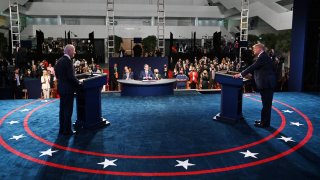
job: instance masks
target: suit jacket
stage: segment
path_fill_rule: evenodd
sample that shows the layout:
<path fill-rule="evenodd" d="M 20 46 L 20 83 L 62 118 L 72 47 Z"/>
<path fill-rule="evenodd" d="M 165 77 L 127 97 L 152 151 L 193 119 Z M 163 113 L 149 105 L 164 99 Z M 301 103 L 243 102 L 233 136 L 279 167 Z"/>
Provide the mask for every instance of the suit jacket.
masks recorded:
<path fill-rule="evenodd" d="M 134 79 L 133 76 L 133 72 L 131 72 L 130 71 L 129 76 L 128 78 L 126 73 L 123 73 L 123 79 L 128 79 L 126 78 L 130 79 Z"/>
<path fill-rule="evenodd" d="M 13 73 L 12 78 L 12 86 L 13 88 L 17 88 L 18 86 L 17 84 L 18 80 L 16 79 L 16 75 L 17 74 Z M 20 85 L 19 86 L 22 86 L 22 80 L 23 80 L 21 75 L 19 73 L 18 76 Z"/>
<path fill-rule="evenodd" d="M 159 79 L 163 79 L 162 78 L 161 74 L 157 73 L 159 74 L 154 74 L 154 79 L 161 80 Z"/>
<path fill-rule="evenodd" d="M 75 76 L 74 70 L 72 62 L 67 56 L 64 56 L 60 58 L 54 68 L 55 70 L 55 74 L 58 81 L 58 92 L 61 94 L 73 94 L 78 86 L 79 86 L 79 81 Z"/>
<path fill-rule="evenodd" d="M 144 70 L 143 69 L 140 73 L 140 76 L 139 77 L 141 80 L 146 78 L 146 74 Z M 154 73 L 153 75 L 152 71 L 149 70 L 148 73 L 148 77 L 152 77 L 150 78 L 154 79 Z"/>
<path fill-rule="evenodd" d="M 273 70 L 273 66 L 271 58 L 270 58 L 266 52 L 262 52 L 255 62 L 250 66 L 243 71 L 241 73 L 242 76 L 246 76 L 249 73 L 253 73 L 254 75 L 254 79 L 258 90 L 265 89 L 272 89 L 275 87 L 276 83 L 276 79 L 275 74 Z"/>

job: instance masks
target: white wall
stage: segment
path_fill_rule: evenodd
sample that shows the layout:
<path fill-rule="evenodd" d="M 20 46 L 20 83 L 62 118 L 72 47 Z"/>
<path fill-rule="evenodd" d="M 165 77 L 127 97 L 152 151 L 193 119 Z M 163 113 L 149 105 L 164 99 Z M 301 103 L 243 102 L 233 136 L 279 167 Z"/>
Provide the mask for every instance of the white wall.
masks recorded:
<path fill-rule="evenodd" d="M 106 26 L 98 25 L 92 26 L 94 25 L 36 25 L 28 26 L 21 34 L 22 38 L 27 38 L 30 36 L 36 37 L 36 30 L 41 30 L 44 34 L 45 38 L 50 37 L 56 38 L 60 37 L 64 38 L 65 31 L 71 31 L 72 33 L 77 35 L 77 38 L 88 38 L 88 34 L 93 31 L 95 32 L 95 38 L 100 39 L 104 39 L 107 35 L 106 30 Z M 205 35 L 211 35 L 216 31 L 220 31 L 220 26 L 210 27 L 206 27 L 184 26 L 166 26 L 165 33 L 165 38 L 169 40 L 171 31 L 174 35 L 174 38 L 191 38 L 191 32 L 197 32 L 197 37 L 201 37 Z M 157 26 L 139 26 L 119 25 L 115 27 L 115 35 L 125 38 L 141 37 L 144 38 L 150 35 L 157 35 Z"/>
<path fill-rule="evenodd" d="M 106 16 L 106 3 L 71 3 L 65 2 L 61 3 L 55 2 L 35 2 L 31 4 L 30 9 L 27 9 L 25 13 L 28 15 L 59 15 L 82 16 L 84 15 L 89 16 Z M 203 17 L 222 18 L 224 17 L 217 6 L 205 6 L 185 5 L 183 3 L 179 5 L 165 5 L 165 12 L 167 17 Z M 157 16 L 157 5 L 141 4 L 115 4 L 115 16 L 141 17 L 148 17 Z"/>

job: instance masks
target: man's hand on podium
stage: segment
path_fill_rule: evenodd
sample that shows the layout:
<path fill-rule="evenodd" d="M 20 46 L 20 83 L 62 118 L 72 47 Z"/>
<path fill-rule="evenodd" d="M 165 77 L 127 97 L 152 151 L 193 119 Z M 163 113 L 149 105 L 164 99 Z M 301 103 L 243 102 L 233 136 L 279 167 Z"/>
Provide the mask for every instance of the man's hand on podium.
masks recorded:
<path fill-rule="evenodd" d="M 83 80 L 85 79 L 80 79 L 79 81 L 79 85 L 83 85 Z"/>
<path fill-rule="evenodd" d="M 242 78 L 242 77 L 241 73 L 237 73 L 239 74 L 236 74 L 232 77 L 235 78 Z"/>

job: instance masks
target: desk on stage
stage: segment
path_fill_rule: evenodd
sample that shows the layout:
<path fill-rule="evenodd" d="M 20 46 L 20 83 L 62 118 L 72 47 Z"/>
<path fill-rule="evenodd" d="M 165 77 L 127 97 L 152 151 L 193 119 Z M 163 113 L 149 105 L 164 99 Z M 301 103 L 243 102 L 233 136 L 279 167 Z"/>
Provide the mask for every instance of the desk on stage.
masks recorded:
<path fill-rule="evenodd" d="M 169 95 L 173 95 L 174 91 L 174 85 L 176 81 L 176 79 L 163 79 L 159 80 L 149 80 L 145 81 L 139 80 L 118 80 L 118 81 L 122 86 L 121 95 L 124 96 L 154 96 Z"/>
<path fill-rule="evenodd" d="M 86 73 L 75 76 L 79 79 L 83 81 L 83 85 L 77 90 L 76 102 L 77 106 L 77 119 L 74 125 L 75 130 L 78 131 L 89 129 L 93 129 L 105 126 L 111 124 L 107 120 L 102 117 L 101 108 L 101 91 L 104 84 L 105 86 L 107 79 L 106 74 L 94 74 Z"/>
<path fill-rule="evenodd" d="M 233 78 L 233 75 L 239 73 L 237 72 L 217 72 L 215 78 L 217 82 L 221 84 L 221 96 L 220 113 L 219 113 L 212 119 L 228 122 L 236 122 L 243 119 L 242 108 L 243 84 L 248 80 L 244 78 Z"/>

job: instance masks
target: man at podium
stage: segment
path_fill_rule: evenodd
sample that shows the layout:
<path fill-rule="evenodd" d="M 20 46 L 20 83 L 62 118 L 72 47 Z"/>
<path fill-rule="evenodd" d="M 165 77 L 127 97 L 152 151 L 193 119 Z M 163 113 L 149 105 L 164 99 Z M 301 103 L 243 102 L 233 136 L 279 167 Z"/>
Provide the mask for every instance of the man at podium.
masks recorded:
<path fill-rule="evenodd" d="M 257 89 L 260 93 L 263 107 L 262 106 L 261 115 L 261 120 L 255 122 L 255 126 L 263 128 L 268 127 L 270 126 L 271 114 L 271 110 L 274 90 L 276 83 L 276 79 L 275 74 L 273 70 L 273 66 L 271 58 L 268 55 L 265 51 L 265 46 L 262 44 L 258 43 L 253 46 L 253 50 L 254 54 L 257 58 L 256 62 L 255 62 L 245 70 L 238 74 L 234 75 L 235 78 L 240 78 L 245 76 L 250 73 L 254 73 L 254 78 L 257 88 Z"/>
<path fill-rule="evenodd" d="M 54 68 L 55 70 L 56 77 L 58 82 L 58 91 L 60 95 L 60 104 L 59 119 L 60 125 L 59 134 L 67 135 L 71 135 L 74 134 L 71 127 L 71 119 L 73 111 L 74 94 L 76 89 L 78 88 L 81 83 L 75 76 L 73 65 L 71 58 L 73 58 L 76 52 L 75 53 L 75 48 L 73 45 L 69 44 L 65 46 L 64 52 L 64 56 L 61 57 L 57 62 L 57 63 Z"/>
<path fill-rule="evenodd" d="M 154 75 L 150 69 L 149 71 L 149 65 L 147 64 L 144 65 L 144 71 L 143 69 L 140 73 L 139 79 L 144 80 L 150 80 L 154 79 Z"/>

